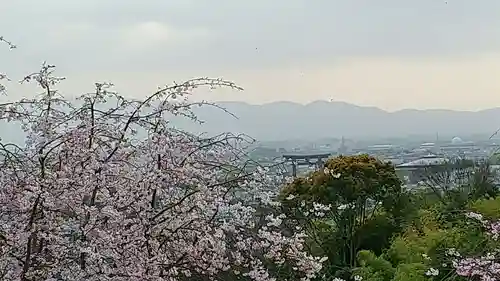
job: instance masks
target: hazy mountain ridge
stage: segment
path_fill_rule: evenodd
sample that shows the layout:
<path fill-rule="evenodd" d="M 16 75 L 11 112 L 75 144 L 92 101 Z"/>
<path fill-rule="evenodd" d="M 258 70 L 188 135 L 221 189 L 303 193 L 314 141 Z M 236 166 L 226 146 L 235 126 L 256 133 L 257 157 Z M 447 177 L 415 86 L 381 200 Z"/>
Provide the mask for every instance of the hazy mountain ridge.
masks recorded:
<path fill-rule="evenodd" d="M 313 140 L 344 137 L 349 138 L 368 138 L 372 139 L 428 135 L 431 141 L 437 132 L 444 137 L 478 134 L 490 135 L 500 127 L 500 108 L 493 108 L 475 112 L 434 109 L 430 110 L 405 109 L 394 112 L 388 112 L 375 107 L 364 107 L 342 102 L 315 101 L 306 105 L 284 101 L 259 105 L 255 105 L 242 102 L 218 102 L 217 104 L 238 117 L 237 119 L 219 108 L 208 106 L 192 108 L 196 115 L 206 123 L 200 125 L 183 117 L 171 117 L 171 123 L 175 126 L 194 133 L 200 133 L 204 132 L 210 135 L 226 132 L 244 133 L 263 141 L 302 140 Z M 18 124 L 0 122 L 0 137 L 7 142 L 23 143 L 24 136 Z"/>
<path fill-rule="evenodd" d="M 260 105 L 254 105 L 242 102 L 220 102 L 216 103 L 238 117 L 238 120 L 219 109 L 212 107 L 195 108 L 195 113 L 206 123 L 200 126 L 186 120 L 173 119 L 173 124 L 193 132 L 206 132 L 210 134 L 225 132 L 246 133 L 260 140 L 311 139 L 316 139 L 328 137 L 371 137 L 375 138 L 384 137 L 401 137 L 411 135 L 433 135 L 437 133 L 441 135 L 490 134 L 496 131 L 500 125 L 500 108 L 494 108 L 475 112 L 438 109 L 425 110 L 405 109 L 394 112 L 390 112 L 374 107 L 364 107 L 342 102 L 316 101 L 305 105 L 289 102 L 276 102 Z"/>

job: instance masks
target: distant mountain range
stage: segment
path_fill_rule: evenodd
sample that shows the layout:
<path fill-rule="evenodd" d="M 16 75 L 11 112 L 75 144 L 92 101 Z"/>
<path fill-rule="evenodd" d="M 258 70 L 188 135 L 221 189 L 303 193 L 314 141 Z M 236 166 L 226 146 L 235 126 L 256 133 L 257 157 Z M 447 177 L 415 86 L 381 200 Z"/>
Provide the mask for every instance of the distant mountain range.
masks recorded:
<path fill-rule="evenodd" d="M 253 105 L 242 102 L 222 102 L 216 103 L 238 117 L 237 119 L 214 107 L 206 107 L 196 108 L 195 112 L 201 120 L 207 121 L 201 126 L 184 120 L 174 119 L 173 124 L 193 132 L 205 132 L 212 134 L 223 132 L 246 133 L 257 139 L 271 141 L 293 139 L 313 140 L 323 138 L 339 138 L 343 136 L 350 138 L 380 138 L 403 137 L 419 135 L 433 136 L 437 135 L 451 137 L 465 135 L 490 135 L 500 127 L 500 108 L 494 108 L 475 112 L 467 111 L 439 110 L 421 110 L 407 109 L 394 112 L 388 112 L 375 107 L 364 107 L 342 102 L 316 101 L 305 105 L 289 102 L 277 102 L 260 105 Z"/>
<path fill-rule="evenodd" d="M 428 141 L 433 141 L 437 133 L 445 139 L 455 136 L 483 135 L 487 137 L 497 130 L 500 126 L 500 108 L 494 108 L 475 112 L 467 111 L 439 110 L 421 110 L 407 109 L 394 112 L 388 112 L 375 107 L 364 107 L 342 102 L 316 101 L 305 105 L 291 102 L 277 102 L 260 105 L 253 105 L 242 102 L 218 102 L 217 104 L 238 117 L 237 119 L 220 109 L 208 106 L 194 108 L 194 112 L 200 119 L 206 122 L 201 126 L 189 120 L 177 117 L 172 119 L 172 125 L 196 133 L 206 132 L 210 135 L 224 132 L 245 133 L 261 141 L 304 140 L 309 141 L 346 137 L 352 139 L 379 139 L 402 138 L 414 136 L 428 136 Z M 0 136 L 6 141 L 22 142 L 24 137 L 18 125 L 0 123 Z"/>

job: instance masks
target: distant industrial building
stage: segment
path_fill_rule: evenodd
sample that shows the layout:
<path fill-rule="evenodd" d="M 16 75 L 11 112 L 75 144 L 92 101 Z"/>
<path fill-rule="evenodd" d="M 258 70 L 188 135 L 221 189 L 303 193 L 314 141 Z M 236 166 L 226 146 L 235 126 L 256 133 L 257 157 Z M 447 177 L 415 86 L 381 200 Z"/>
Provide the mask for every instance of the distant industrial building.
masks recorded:
<path fill-rule="evenodd" d="M 399 176 L 410 184 L 416 184 L 424 180 L 429 167 L 443 165 L 449 161 L 445 158 L 440 156 L 429 154 L 431 155 L 424 156 L 416 160 L 401 164 L 395 167 L 397 175 Z"/>

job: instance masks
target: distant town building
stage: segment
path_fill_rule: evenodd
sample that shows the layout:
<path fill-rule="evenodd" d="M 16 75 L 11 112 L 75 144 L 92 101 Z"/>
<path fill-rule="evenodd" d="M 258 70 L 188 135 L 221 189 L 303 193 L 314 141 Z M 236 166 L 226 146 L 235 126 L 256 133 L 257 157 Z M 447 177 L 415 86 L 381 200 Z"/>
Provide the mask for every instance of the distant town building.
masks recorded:
<path fill-rule="evenodd" d="M 397 173 L 400 178 L 405 179 L 410 184 L 416 184 L 424 180 L 426 176 L 427 168 L 434 166 L 443 165 L 447 163 L 447 159 L 436 155 L 430 154 L 419 159 L 398 165 L 395 168 Z"/>
<path fill-rule="evenodd" d="M 345 139 L 346 138 L 342 137 L 340 145 L 338 150 L 338 154 L 341 155 L 345 155 L 347 152 L 347 147 L 345 143 Z"/>
<path fill-rule="evenodd" d="M 465 142 L 459 137 L 454 137 L 453 139 L 452 137 L 451 144 L 454 145 L 462 144 Z"/>

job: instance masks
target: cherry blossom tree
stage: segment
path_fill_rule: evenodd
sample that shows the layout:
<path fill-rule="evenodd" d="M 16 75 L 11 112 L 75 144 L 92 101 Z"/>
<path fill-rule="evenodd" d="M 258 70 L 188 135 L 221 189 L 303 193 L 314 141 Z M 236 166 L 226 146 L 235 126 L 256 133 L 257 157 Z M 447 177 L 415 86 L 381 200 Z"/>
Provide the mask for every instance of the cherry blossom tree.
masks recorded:
<path fill-rule="evenodd" d="M 283 277 L 283 270 L 288 269 L 287 278 L 309 280 L 321 270 L 321 258 L 311 256 L 304 251 L 304 233 L 284 233 L 278 228 L 284 216 L 266 215 L 267 224 L 259 223 L 256 211 L 261 205 L 274 210 L 278 204 L 274 199 L 282 178 L 245 158 L 245 144 L 251 140 L 247 136 L 227 134 L 210 137 L 195 135 L 176 129 L 168 120 L 168 116 L 183 116 L 199 122 L 191 109 L 195 106 L 211 106 L 208 102 L 191 103 L 188 96 L 198 87 L 242 89 L 231 82 L 217 79 L 201 78 L 163 87 L 143 100 L 130 100 L 112 91 L 112 84 L 96 83 L 95 92 L 83 95 L 74 103 L 55 90 L 63 78 L 54 76 L 55 66 L 44 64 L 40 70 L 25 77 L 22 83 L 35 83 L 43 90 L 38 96 L 0 105 L 0 119 L 19 123 L 27 137 L 23 145 L 0 143 L 0 280 L 49 281 L 194 280 L 275 280 L 276 276 Z"/>
<path fill-rule="evenodd" d="M 485 219 L 481 214 L 473 212 L 469 212 L 465 215 L 470 219 L 474 220 L 482 229 L 491 240 L 490 243 L 485 243 L 486 253 L 478 254 L 471 256 L 462 257 L 460 253 L 454 249 L 449 249 L 447 254 L 452 259 L 452 263 L 457 275 L 472 279 L 484 281 L 492 281 L 500 279 L 500 259 L 499 255 L 500 249 L 498 242 L 500 233 L 500 221 L 494 221 Z"/>
<path fill-rule="evenodd" d="M 0 45 L 5 45 L 10 49 L 14 49 L 17 47 L 13 43 L 9 41 L 2 36 L 0 36 Z M 4 82 L 5 81 L 5 80 L 10 81 L 10 80 L 6 74 L 0 72 L 0 82 Z M 5 86 L 1 83 L 0 84 L 0 94 L 5 94 L 5 90 L 6 90 Z M 2 81 L 3 79 L 4 81 Z M 1 44 L 2 43 L 4 44 Z"/>

